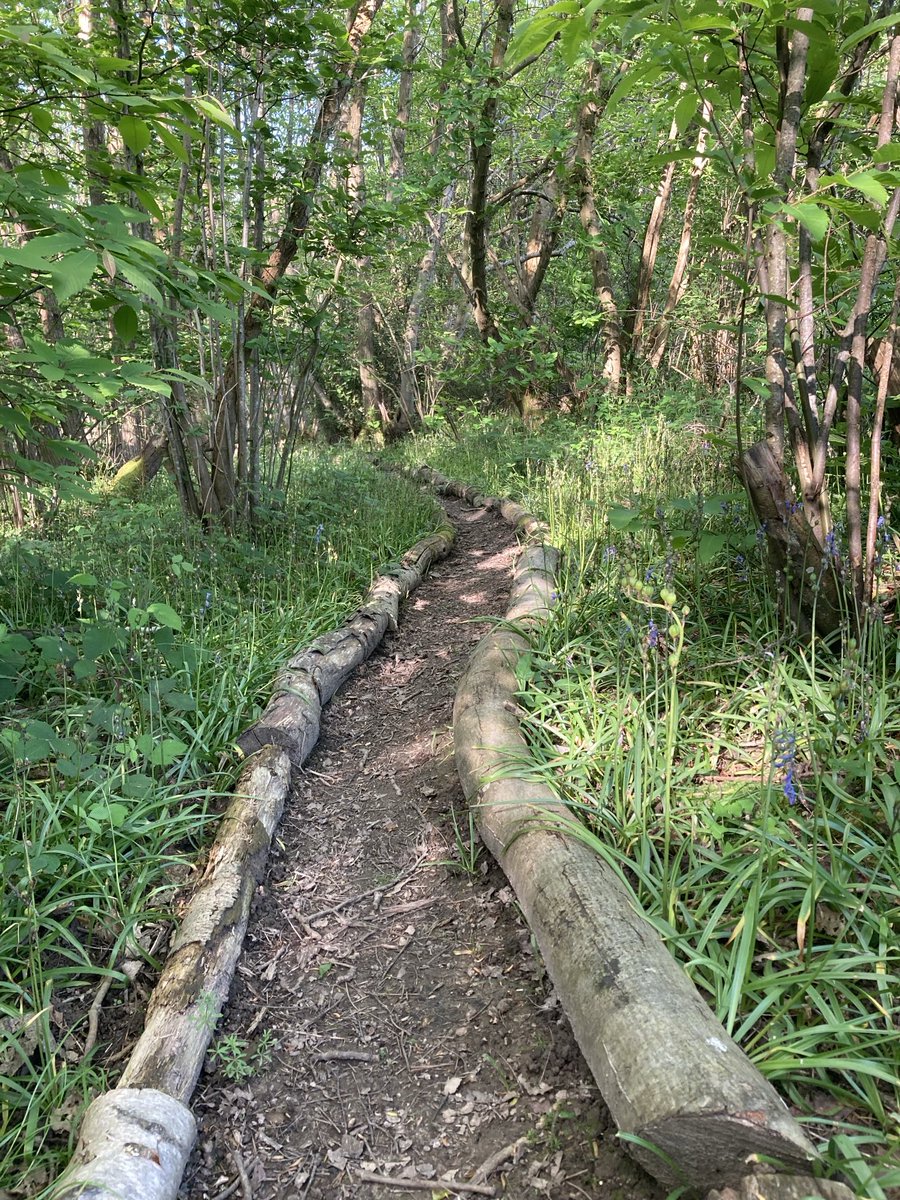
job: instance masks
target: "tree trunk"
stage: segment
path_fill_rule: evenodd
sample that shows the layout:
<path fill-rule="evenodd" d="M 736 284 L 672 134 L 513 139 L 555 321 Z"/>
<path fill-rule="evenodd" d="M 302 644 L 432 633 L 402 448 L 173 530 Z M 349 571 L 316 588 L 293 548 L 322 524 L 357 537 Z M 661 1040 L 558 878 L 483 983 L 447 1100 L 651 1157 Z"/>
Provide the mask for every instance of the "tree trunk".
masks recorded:
<path fill-rule="evenodd" d="M 513 23 L 514 0 L 497 0 L 495 33 L 489 74 L 485 83 L 485 96 L 470 127 L 470 147 L 472 171 L 469 206 L 465 222 L 465 241 L 468 253 L 472 309 L 477 328 L 483 342 L 499 341 L 500 337 L 490 306 L 487 279 L 487 185 L 496 131 L 501 73 Z"/>
<path fill-rule="evenodd" d="M 666 164 L 646 227 L 638 273 L 635 285 L 633 302 L 626 320 L 625 336 L 630 349 L 630 356 L 633 360 L 639 355 L 642 332 L 649 308 L 652 282 L 663 226 L 671 198 L 677 160 L 673 159 Z M 674 120 L 669 133 L 669 144 L 673 143 L 678 135 L 677 127 Z"/>
<path fill-rule="evenodd" d="M 658 369 L 665 353 L 672 313 L 684 294 L 697 198 L 702 175 L 707 162 L 706 149 L 708 138 L 707 123 L 711 115 L 711 106 L 704 100 L 701 110 L 701 121 L 684 210 L 681 235 L 676 260 L 663 309 L 648 339 L 647 360 L 654 369 Z"/>
<path fill-rule="evenodd" d="M 297 186 L 289 202 L 285 225 L 266 263 L 255 278 L 260 290 L 249 298 L 237 337 L 240 348 L 236 345 L 228 357 L 221 372 L 216 395 L 214 431 L 212 485 L 223 517 L 227 522 L 237 510 L 233 471 L 228 468 L 233 459 L 239 364 L 244 360 L 243 347 L 261 334 L 266 315 L 275 301 L 281 279 L 294 259 L 308 228 L 315 194 L 324 169 L 326 148 L 338 125 L 343 107 L 351 91 L 359 65 L 358 53 L 384 0 L 363 0 L 352 14 L 347 26 L 350 60 L 330 83 L 319 105 L 315 122 L 306 144 Z"/>
<path fill-rule="evenodd" d="M 824 548 L 796 497 L 783 467 L 766 438 L 745 451 L 739 465 L 740 472 L 760 525 L 765 531 L 770 560 L 784 596 L 785 615 L 791 619 L 802 635 L 814 630 L 823 635 L 835 633 L 847 618 L 855 619 L 853 606 L 840 578 L 840 567 L 836 550 Z"/>
<path fill-rule="evenodd" d="M 593 58 L 588 65 L 584 100 L 579 110 L 576 136 L 571 169 L 572 182 L 578 196 L 580 221 L 588 242 L 588 251 L 592 274 L 594 293 L 604 317 L 604 346 L 602 376 L 613 393 L 617 393 L 623 384 L 624 335 L 621 317 L 614 294 L 608 258 L 603 245 L 601 228 L 595 200 L 592 173 L 593 143 L 597 122 L 606 104 L 608 90 L 602 85 L 599 63 Z"/>

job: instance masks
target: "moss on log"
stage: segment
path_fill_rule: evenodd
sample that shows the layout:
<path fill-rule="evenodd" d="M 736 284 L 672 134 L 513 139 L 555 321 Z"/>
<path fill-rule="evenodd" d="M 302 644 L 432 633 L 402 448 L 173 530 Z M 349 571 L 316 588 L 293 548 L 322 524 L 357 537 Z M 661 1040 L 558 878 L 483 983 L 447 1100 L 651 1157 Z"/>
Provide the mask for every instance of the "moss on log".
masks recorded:
<path fill-rule="evenodd" d="M 147 443 L 140 454 L 126 462 L 116 473 L 110 485 L 110 492 L 122 495 L 135 495 L 156 476 L 162 466 L 168 447 L 167 438 L 163 435 L 158 435 Z"/>

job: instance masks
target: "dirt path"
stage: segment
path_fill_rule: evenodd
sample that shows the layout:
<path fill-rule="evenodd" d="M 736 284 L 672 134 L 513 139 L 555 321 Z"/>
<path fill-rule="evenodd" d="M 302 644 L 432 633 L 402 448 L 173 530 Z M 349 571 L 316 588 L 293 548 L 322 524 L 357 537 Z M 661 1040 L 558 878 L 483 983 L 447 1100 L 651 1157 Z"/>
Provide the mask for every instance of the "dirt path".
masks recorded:
<path fill-rule="evenodd" d="M 400 627 L 326 709 L 321 742 L 309 759 L 286 815 L 265 885 L 259 889 L 249 935 L 218 1044 L 232 1034 L 250 1047 L 232 1062 L 232 1075 L 248 1058 L 257 1071 L 244 1080 L 229 1079 L 222 1063 L 205 1073 L 194 1099 L 201 1137 L 181 1194 L 188 1200 L 236 1195 L 242 1200 L 334 1200 L 349 1197 L 409 1200 L 457 1194 L 435 1183 L 434 1191 L 360 1182 L 361 1172 L 435 1180 L 447 1172 L 470 1181 L 479 1167 L 502 1158 L 489 1177 L 499 1196 L 657 1200 L 659 1189 L 624 1156 L 501 874 L 470 842 L 463 798 L 454 770 L 450 726 L 454 690 L 468 655 L 486 627 L 477 618 L 504 612 L 515 546 L 512 532 L 495 515 L 452 502 L 446 507 L 460 534 L 453 554 L 412 597 Z M 516 1142 L 515 1155 L 498 1155 Z"/>

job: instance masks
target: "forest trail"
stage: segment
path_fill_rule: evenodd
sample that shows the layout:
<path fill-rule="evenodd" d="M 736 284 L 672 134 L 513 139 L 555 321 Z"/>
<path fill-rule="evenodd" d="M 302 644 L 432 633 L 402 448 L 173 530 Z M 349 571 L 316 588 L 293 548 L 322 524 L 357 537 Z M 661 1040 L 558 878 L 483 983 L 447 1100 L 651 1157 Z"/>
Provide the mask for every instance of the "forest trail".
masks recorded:
<path fill-rule="evenodd" d="M 217 1044 L 230 1035 L 250 1043 L 243 1061 L 268 1057 L 259 1047 L 274 1043 L 270 1062 L 244 1081 L 229 1079 L 221 1062 L 203 1076 L 193 1101 L 200 1137 L 180 1194 L 188 1200 L 332 1200 L 347 1197 L 412 1198 L 481 1194 L 521 1198 L 655 1200 L 661 1190 L 627 1158 L 560 1010 L 503 875 L 483 851 L 470 872 L 446 865 L 461 857 L 453 819 L 467 844 L 470 830 L 452 756 L 451 714 L 456 682 L 489 617 L 504 613 L 516 547 L 514 534 L 494 513 L 445 502 L 459 535 L 451 557 L 429 576 L 402 611 L 401 625 L 337 695 L 324 713 L 322 736 L 289 803 L 265 881 L 256 898 L 250 929 Z M 463 1193 L 438 1180 L 447 1172 L 471 1185 Z M 362 1179 L 366 1173 L 394 1178 L 391 1186 Z M 405 1175 L 420 1181 L 414 1189 L 396 1177 Z"/>

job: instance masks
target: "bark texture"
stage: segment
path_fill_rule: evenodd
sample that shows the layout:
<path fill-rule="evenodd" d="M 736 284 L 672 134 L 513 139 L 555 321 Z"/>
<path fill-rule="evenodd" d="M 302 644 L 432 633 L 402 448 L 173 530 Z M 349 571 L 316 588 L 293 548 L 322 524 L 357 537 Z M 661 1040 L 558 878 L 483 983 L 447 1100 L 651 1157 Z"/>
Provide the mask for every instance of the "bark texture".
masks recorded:
<path fill-rule="evenodd" d="M 216 1020 L 229 991 L 246 930 L 253 893 L 262 878 L 272 836 L 278 824 L 290 785 L 290 762 L 286 753 L 267 746 L 245 766 L 208 857 L 205 871 L 187 909 L 164 968 L 149 1003 L 144 1030 L 124 1070 L 119 1087 L 157 1088 L 185 1103 L 193 1092 Z"/>
<path fill-rule="evenodd" d="M 528 776 L 526 745 L 517 723 L 515 663 L 528 646 L 525 638 L 508 625 L 492 631 L 480 643 L 458 690 L 454 714 L 457 769 L 483 838 L 511 881 L 584 1056 L 620 1129 L 643 1140 L 629 1149 L 647 1170 L 666 1183 L 684 1183 L 703 1188 L 741 1183 L 750 1155 L 766 1156 L 797 1169 L 807 1168 L 815 1152 L 779 1097 L 726 1033 L 643 916 L 617 875 L 578 838 L 580 827 L 549 788 Z M 522 624 L 542 620 L 549 611 L 558 553 L 544 544 L 527 546 L 517 568 L 507 620 Z"/>
<path fill-rule="evenodd" d="M 841 580 L 837 552 L 828 540 L 822 545 L 800 502 L 795 499 L 792 486 L 770 440 L 766 439 L 749 447 L 739 462 L 739 470 L 761 526 L 765 531 L 771 564 L 785 585 L 785 602 L 790 617 L 802 633 L 815 630 L 824 636 L 836 632 L 848 617 L 855 618 L 853 599 Z"/>
<path fill-rule="evenodd" d="M 195 1139 L 196 1125 L 190 1110 L 182 1103 L 155 1089 L 121 1089 L 101 1094 L 90 1106 L 84 1118 L 72 1162 L 52 1193 L 53 1200 L 175 1200 L 185 1166 Z"/>

